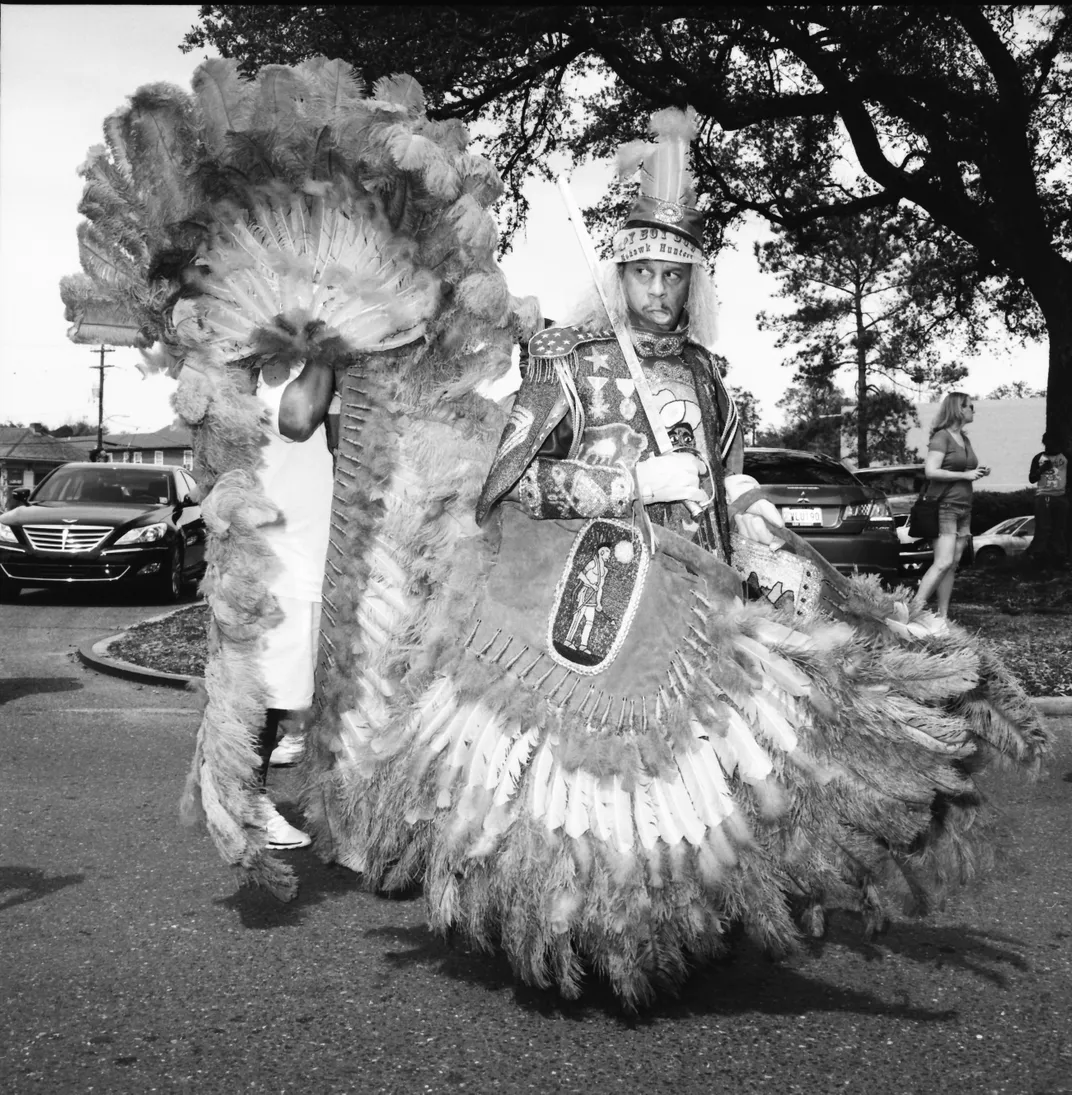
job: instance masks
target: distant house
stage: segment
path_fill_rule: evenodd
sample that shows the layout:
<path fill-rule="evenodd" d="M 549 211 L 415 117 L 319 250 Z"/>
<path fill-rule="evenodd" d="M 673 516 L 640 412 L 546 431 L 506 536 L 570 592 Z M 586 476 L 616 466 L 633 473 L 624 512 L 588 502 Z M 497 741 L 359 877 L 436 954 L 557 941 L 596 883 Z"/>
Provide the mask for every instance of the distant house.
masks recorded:
<path fill-rule="evenodd" d="M 188 470 L 193 470 L 193 439 L 189 430 L 181 426 L 171 426 L 152 433 L 111 434 L 105 440 L 105 460 L 115 462 L 182 466 Z"/>
<path fill-rule="evenodd" d="M 39 434 L 33 428 L 19 427 L 0 427 L 0 498 L 7 502 L 10 491 L 21 488 L 31 488 L 52 469 L 68 462 L 88 459 L 85 450 L 68 439 L 55 438 L 47 434 Z"/>

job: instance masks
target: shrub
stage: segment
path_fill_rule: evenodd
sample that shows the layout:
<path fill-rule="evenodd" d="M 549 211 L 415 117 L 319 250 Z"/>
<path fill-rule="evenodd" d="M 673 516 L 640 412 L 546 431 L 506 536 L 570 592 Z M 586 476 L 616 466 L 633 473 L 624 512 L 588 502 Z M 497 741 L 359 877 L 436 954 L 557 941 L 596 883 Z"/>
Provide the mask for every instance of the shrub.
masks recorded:
<path fill-rule="evenodd" d="M 1014 517 L 1034 514 L 1035 490 L 1030 488 L 1011 492 L 975 491 L 973 496 L 971 530 L 973 534 L 981 534 L 999 522 Z"/>

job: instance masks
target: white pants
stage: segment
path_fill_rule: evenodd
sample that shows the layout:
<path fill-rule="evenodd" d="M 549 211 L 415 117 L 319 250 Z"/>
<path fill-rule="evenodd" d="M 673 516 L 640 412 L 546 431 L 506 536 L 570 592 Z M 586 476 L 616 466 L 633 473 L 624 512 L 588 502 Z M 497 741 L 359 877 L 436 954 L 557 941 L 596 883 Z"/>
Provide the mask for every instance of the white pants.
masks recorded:
<path fill-rule="evenodd" d="M 321 603 L 281 596 L 277 596 L 285 618 L 265 633 L 259 664 L 268 688 L 267 707 L 285 710 L 299 710 L 312 704 L 314 675 L 318 644 L 321 610 Z"/>

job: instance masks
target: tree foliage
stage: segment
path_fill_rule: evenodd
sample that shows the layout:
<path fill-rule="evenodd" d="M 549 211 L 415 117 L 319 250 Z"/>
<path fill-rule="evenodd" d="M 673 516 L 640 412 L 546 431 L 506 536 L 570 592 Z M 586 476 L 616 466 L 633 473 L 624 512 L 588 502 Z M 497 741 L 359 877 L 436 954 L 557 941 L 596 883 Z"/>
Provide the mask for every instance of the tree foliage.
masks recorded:
<path fill-rule="evenodd" d="M 759 402 L 754 394 L 750 390 L 734 388 L 733 394 L 739 416 L 742 434 L 746 445 L 756 445 L 760 427 Z"/>
<path fill-rule="evenodd" d="M 1011 399 L 1046 398 L 1046 389 L 1033 389 L 1022 381 L 1016 381 L 1009 384 L 1001 385 L 989 393 L 986 398 L 991 399 Z"/>
<path fill-rule="evenodd" d="M 639 137 L 649 111 L 668 105 L 695 107 L 702 121 L 693 162 L 713 248 L 736 217 L 751 210 L 786 228 L 906 201 L 926 211 L 942 232 L 949 268 L 940 288 L 943 300 L 962 308 L 980 291 L 1015 331 L 1050 336 L 1048 425 L 1055 427 L 1072 416 L 1072 199 L 1064 166 L 1072 152 L 1072 8 L 1065 6 L 889 5 L 535 6 L 202 6 L 201 23 L 186 39 L 186 49 L 209 43 L 250 69 L 320 53 L 344 57 L 371 79 L 395 71 L 411 71 L 425 86 L 433 112 L 497 123 L 488 148 L 515 195 L 507 227 L 525 213 L 520 184 L 532 174 L 547 174 L 549 155 L 560 150 L 576 160 L 607 154 L 623 141 Z M 598 212 L 612 217 L 618 207 L 613 194 Z"/>
<path fill-rule="evenodd" d="M 770 242 L 755 245 L 760 269 L 779 278 L 779 294 L 797 304 L 789 313 L 760 313 L 760 326 L 780 332 L 776 345 L 797 351 L 784 364 L 796 367 L 795 380 L 802 385 L 831 382 L 850 369 L 856 408 L 852 416 L 856 442 L 853 454 L 860 467 L 867 467 L 874 455 L 887 454 L 898 434 L 903 448 L 907 398 L 893 389 L 911 384 L 914 388 L 947 389 L 968 374 L 965 366 L 941 360 L 941 337 L 956 330 L 973 349 L 983 326 L 980 317 L 936 304 L 945 266 L 934 225 L 908 207 L 880 208 L 843 218 L 814 222 L 798 229 L 780 229 Z"/>
<path fill-rule="evenodd" d="M 856 443 L 844 445 L 841 456 L 854 462 L 857 467 L 914 462 L 922 458 L 915 448 L 909 449 L 907 445 L 908 428 L 920 425 L 915 403 L 904 393 L 893 389 L 878 389 L 862 406 L 858 404 L 847 411 L 842 423 L 842 439 L 855 439 Z M 859 439 L 861 435 L 866 437 L 866 455 L 861 454 Z"/>
<path fill-rule="evenodd" d="M 841 441 L 843 409 L 847 402 L 845 392 L 827 378 L 808 384 L 791 384 L 776 405 L 784 413 L 785 427 L 777 435 L 777 444 L 787 447 L 825 453 L 836 459 L 841 459 Z"/>
<path fill-rule="evenodd" d="M 91 436 L 97 433 L 97 426 L 84 419 L 76 421 L 69 421 L 50 431 L 52 436 L 59 438 Z"/>

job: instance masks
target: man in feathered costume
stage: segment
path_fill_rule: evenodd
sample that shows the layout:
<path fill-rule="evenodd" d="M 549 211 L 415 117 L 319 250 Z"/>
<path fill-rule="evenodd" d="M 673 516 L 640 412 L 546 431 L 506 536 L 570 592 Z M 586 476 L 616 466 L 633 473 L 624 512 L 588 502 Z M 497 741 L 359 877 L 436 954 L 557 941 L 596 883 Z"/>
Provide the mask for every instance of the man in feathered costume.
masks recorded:
<path fill-rule="evenodd" d="M 170 102 L 194 139 L 185 160 L 202 189 L 176 209 L 137 212 L 153 244 L 119 295 L 102 275 L 64 287 L 75 319 L 105 304 L 140 317 L 140 335 L 185 363 L 177 406 L 196 427 L 213 549 L 206 588 L 216 624 L 205 708 L 186 803 L 202 809 L 222 855 L 249 881 L 290 897 L 294 877 L 265 847 L 264 820 L 250 778 L 266 692 L 251 658 L 275 617 L 265 575 L 274 558 L 259 529 L 275 515 L 256 488 L 259 415 L 233 377 L 250 362 L 330 360 L 342 392 L 342 423 L 324 589 L 316 713 L 299 768 L 302 809 L 318 855 L 358 870 L 374 890 L 423 885 L 431 925 L 504 950 L 520 978 L 576 996 L 587 970 L 602 974 L 630 1007 L 679 984 L 691 966 L 722 953 L 735 926 L 775 954 L 791 948 L 801 929 L 819 932 L 827 905 L 861 910 L 871 930 L 882 924 L 884 891 L 922 911 L 933 886 L 968 875 L 983 837 L 971 772 L 995 753 L 1036 765 L 1046 740 L 1020 689 L 957 629 L 941 637 L 874 581 L 842 578 L 778 522 L 753 483 L 738 479 L 736 411 L 709 357 L 715 299 L 702 262 L 702 230 L 687 179 L 688 117 L 662 116 L 655 145 L 630 150 L 643 190 L 605 272 L 603 303 L 569 327 L 539 332 L 529 344 L 530 365 L 508 415 L 480 392 L 508 367 L 511 341 L 538 324 L 534 308 L 510 297 L 493 260 L 495 177 L 450 124 L 427 122 L 415 84 L 397 76 L 364 100 L 342 65 L 317 61 L 295 70 L 270 69 L 248 87 L 221 61 L 199 70 L 195 104 Z M 151 152 L 132 172 L 171 178 L 176 148 Z M 177 285 L 191 302 L 182 322 L 172 322 Z M 101 174 L 123 158 L 114 151 L 93 161 Z M 82 259 L 92 276 L 101 247 Z M 742 576 L 759 597 L 743 600 Z"/>

